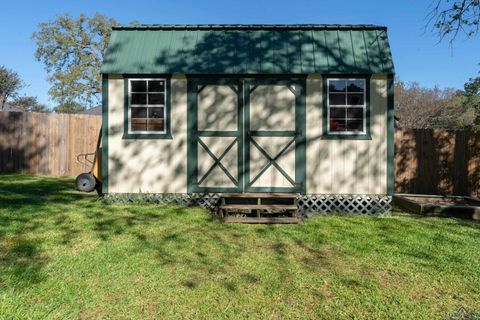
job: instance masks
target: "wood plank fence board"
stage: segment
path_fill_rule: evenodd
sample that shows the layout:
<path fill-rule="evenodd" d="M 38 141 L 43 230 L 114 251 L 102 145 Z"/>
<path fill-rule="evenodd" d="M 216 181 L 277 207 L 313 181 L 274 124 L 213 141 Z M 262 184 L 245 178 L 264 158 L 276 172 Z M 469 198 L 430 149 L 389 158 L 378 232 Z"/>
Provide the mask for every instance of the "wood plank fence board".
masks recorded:
<path fill-rule="evenodd" d="M 101 117 L 94 115 L 60 114 L 34 113 L 8 112 L 0 112 L 0 172 L 24 172 L 56 176 L 75 176 L 90 169 L 76 162 L 76 154 L 95 152 L 96 145 L 101 124 Z"/>
<path fill-rule="evenodd" d="M 413 129 L 395 129 L 395 192 L 401 193 L 424 194 L 465 195 L 480 196 L 480 134 L 469 131 Z"/>

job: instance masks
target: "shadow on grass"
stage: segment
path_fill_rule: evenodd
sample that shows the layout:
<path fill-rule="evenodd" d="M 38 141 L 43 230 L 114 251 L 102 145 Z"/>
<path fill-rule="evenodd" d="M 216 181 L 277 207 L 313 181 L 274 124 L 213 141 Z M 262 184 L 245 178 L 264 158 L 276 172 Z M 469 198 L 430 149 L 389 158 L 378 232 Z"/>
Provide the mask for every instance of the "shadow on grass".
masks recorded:
<path fill-rule="evenodd" d="M 59 245 L 68 246 L 77 244 L 77 239 L 83 235 L 115 246 L 117 237 L 122 236 L 132 237 L 126 241 L 133 241 L 132 251 L 143 252 L 150 251 L 155 253 L 157 264 L 165 266 L 185 265 L 191 267 L 192 273 L 185 281 L 185 287 L 193 287 L 207 277 L 226 272 L 226 268 L 245 250 L 242 242 L 245 236 L 243 232 L 235 232 L 235 227 L 226 226 L 215 221 L 205 212 L 199 209 L 177 207 L 126 205 L 107 205 L 102 203 L 95 194 L 86 194 L 75 191 L 72 178 L 58 178 L 16 174 L 2 174 L 0 178 L 0 270 L 0 283 L 8 282 L 23 287 L 42 281 L 42 270 L 48 261 L 49 249 Z M 228 228 L 232 230 L 232 237 L 225 238 L 224 231 Z M 215 245 L 206 251 L 201 242 Z M 224 283 L 229 290 L 236 290 L 235 285 Z M 198 241 L 198 245 L 191 242 Z"/>
<path fill-rule="evenodd" d="M 14 280 L 15 286 L 20 287 L 25 287 L 40 282 L 43 278 L 40 271 L 48 261 L 48 258 L 44 256 L 38 248 L 38 244 L 34 241 L 26 239 L 21 236 L 15 236 L 17 237 L 2 238 L 0 244 L 0 270 L 3 270 L 0 276 L 1 283 L 5 286 L 5 277 L 13 276 Z"/>
<path fill-rule="evenodd" d="M 74 186 L 71 178 L 55 178 L 16 174 L 0 174 L 0 270 L 0 283 L 11 283 L 18 287 L 26 287 L 32 284 L 42 281 L 42 270 L 48 261 L 48 254 L 42 251 L 43 239 L 42 234 L 56 228 L 63 230 L 64 238 L 62 242 L 67 243 L 75 238 L 75 234 L 80 232 L 67 224 L 68 217 L 64 207 L 64 203 L 71 203 L 82 200 L 84 197 L 73 190 Z"/>
<path fill-rule="evenodd" d="M 332 217 L 318 217 L 296 226 L 256 225 L 229 225 L 214 221 L 204 210 L 180 207 L 129 205 L 106 205 L 99 201 L 97 195 L 75 192 L 72 178 L 55 178 L 24 175 L 0 175 L 0 270 L 0 283 L 10 282 L 23 287 L 43 281 L 43 269 L 49 261 L 49 249 L 78 244 L 82 236 L 107 245 L 112 251 L 123 241 L 128 241 L 125 257 L 147 253 L 154 263 L 173 272 L 177 269 L 187 270 L 181 283 L 187 289 L 194 289 L 213 279 L 229 291 L 240 291 L 239 285 L 259 283 L 262 278 L 254 268 L 237 270 L 240 259 L 263 258 L 278 278 L 286 281 L 295 276 L 287 271 L 297 263 L 310 270 L 334 271 L 340 274 L 351 257 L 358 257 L 360 262 L 369 257 L 396 255 L 395 259 L 407 259 L 417 265 L 439 270 L 445 267 L 445 259 L 458 266 L 466 263 L 460 255 L 447 251 L 432 251 L 432 242 L 440 247 L 448 245 L 461 245 L 442 233 L 451 234 L 455 232 L 455 226 L 465 225 L 478 235 L 479 223 L 451 219 L 440 223 L 420 217 L 412 217 L 421 223 L 412 223 L 402 218 Z M 234 282 L 227 275 L 235 271 L 243 283 Z"/>

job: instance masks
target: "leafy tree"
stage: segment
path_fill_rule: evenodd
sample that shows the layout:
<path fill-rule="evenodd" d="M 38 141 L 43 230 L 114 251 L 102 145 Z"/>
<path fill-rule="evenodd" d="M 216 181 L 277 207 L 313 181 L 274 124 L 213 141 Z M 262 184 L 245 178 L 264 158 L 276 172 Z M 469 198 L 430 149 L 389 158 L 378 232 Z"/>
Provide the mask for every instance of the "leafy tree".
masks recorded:
<path fill-rule="evenodd" d="M 100 100 L 101 84 L 100 68 L 113 26 L 119 24 L 115 20 L 96 13 L 91 19 L 82 13 L 77 19 L 67 14 L 62 15 L 53 20 L 39 24 L 39 31 L 34 33 L 32 37 L 36 42 L 37 47 L 35 57 L 44 63 L 49 76 L 49 80 L 52 85 L 49 92 L 53 100 L 59 103 L 57 109 L 63 112 L 72 112 L 84 109 L 98 104 Z"/>
<path fill-rule="evenodd" d="M 37 97 L 29 96 L 22 96 L 14 100 L 11 104 L 12 105 L 20 109 L 25 112 L 47 112 L 49 111 L 47 107 L 43 104 L 39 103 Z"/>
<path fill-rule="evenodd" d="M 465 95 L 475 97 L 480 97 L 480 76 L 478 76 L 478 77 L 470 79 L 464 86 L 465 91 Z"/>
<path fill-rule="evenodd" d="M 85 107 L 77 102 L 73 101 L 66 101 L 62 103 L 53 108 L 56 113 L 78 113 L 85 110 Z"/>
<path fill-rule="evenodd" d="M 0 66 L 0 103 L 2 111 L 4 106 L 8 99 L 18 97 L 18 92 L 24 87 L 24 83 L 21 79 L 18 73 L 3 66 Z"/>
<path fill-rule="evenodd" d="M 476 115 L 475 121 L 472 125 L 473 129 L 480 132 L 480 76 L 470 79 L 464 86 L 464 90 L 461 94 L 460 100 L 463 106 L 468 110 L 473 111 Z"/>
<path fill-rule="evenodd" d="M 427 16 L 428 22 L 442 41 L 446 37 L 450 37 L 450 43 L 452 43 L 461 32 L 468 37 L 472 37 L 478 34 L 480 25 L 480 0 L 435 0 L 433 7 L 429 14 Z"/>

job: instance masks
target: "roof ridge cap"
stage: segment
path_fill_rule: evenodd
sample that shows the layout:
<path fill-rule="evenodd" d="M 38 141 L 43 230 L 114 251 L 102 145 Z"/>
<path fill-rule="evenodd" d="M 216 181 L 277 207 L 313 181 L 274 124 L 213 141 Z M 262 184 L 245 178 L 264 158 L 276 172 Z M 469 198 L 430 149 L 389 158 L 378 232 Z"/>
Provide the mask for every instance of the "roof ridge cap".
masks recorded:
<path fill-rule="evenodd" d="M 387 30 L 386 26 L 375 25 L 371 24 L 134 24 L 132 25 L 118 25 L 111 28 L 114 30 L 164 30 L 179 29 L 183 30 L 188 29 L 206 29 L 210 30 L 221 29 L 225 30 L 226 29 L 240 30 L 255 29 L 261 30 L 268 29 L 275 29 L 279 30 L 286 29 L 346 29 L 344 30 L 354 29 L 367 30 L 365 29 Z"/>

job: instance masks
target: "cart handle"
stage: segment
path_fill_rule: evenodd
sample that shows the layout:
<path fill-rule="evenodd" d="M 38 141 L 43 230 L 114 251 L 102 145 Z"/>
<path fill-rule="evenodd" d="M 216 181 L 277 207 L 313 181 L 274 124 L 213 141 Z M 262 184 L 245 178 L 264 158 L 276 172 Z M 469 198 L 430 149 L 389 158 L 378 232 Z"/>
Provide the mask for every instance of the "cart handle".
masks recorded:
<path fill-rule="evenodd" d="M 100 146 L 102 133 L 102 128 L 100 128 L 95 152 L 89 153 L 78 154 L 76 157 L 76 162 L 86 166 L 91 166 L 91 172 L 93 171 L 94 167 L 96 161 Z M 88 156 L 92 156 L 93 155 L 94 156 L 93 161 L 88 159 Z M 79 159 L 82 158 L 84 159 Z"/>
<path fill-rule="evenodd" d="M 78 154 L 76 157 L 77 164 L 78 163 L 84 165 L 89 166 L 94 164 L 94 159 L 93 161 L 87 158 L 90 156 L 95 156 L 97 152 L 96 150 L 95 152 L 89 153 Z"/>

